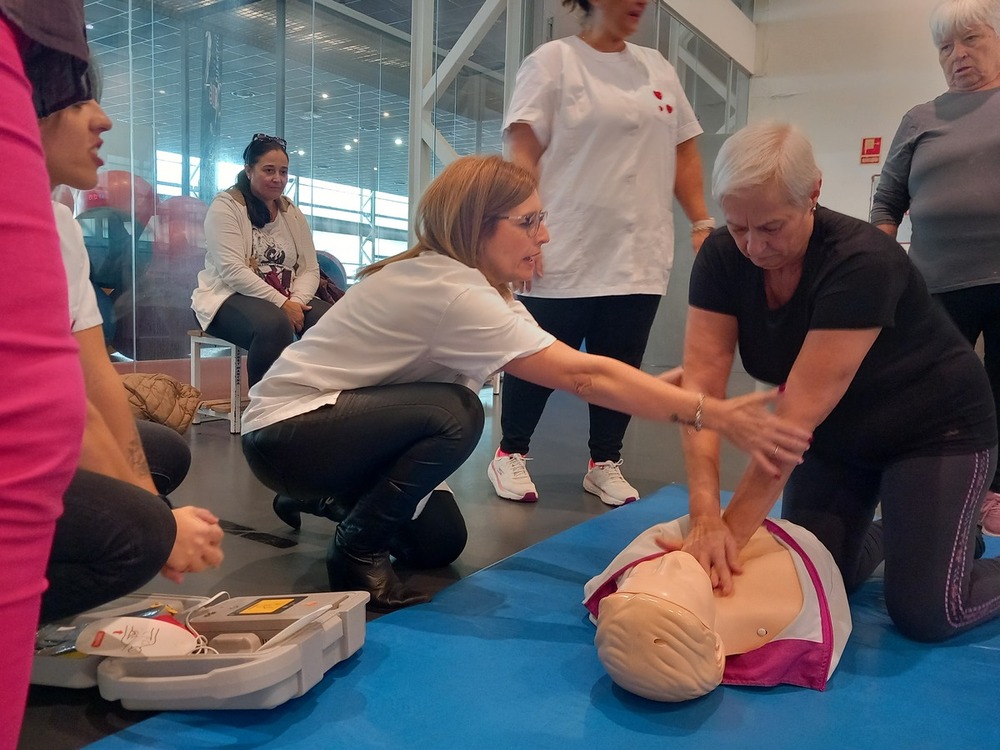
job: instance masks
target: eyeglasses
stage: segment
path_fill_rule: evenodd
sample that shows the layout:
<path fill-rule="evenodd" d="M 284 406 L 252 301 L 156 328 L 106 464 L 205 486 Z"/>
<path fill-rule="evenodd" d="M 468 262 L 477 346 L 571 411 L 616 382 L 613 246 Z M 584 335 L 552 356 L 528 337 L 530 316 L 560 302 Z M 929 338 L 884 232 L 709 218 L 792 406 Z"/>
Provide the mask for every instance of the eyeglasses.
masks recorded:
<path fill-rule="evenodd" d="M 287 143 L 285 139 L 276 136 L 272 136 L 265 133 L 255 133 L 252 138 L 252 142 L 276 143 L 284 149 L 287 148 Z"/>
<path fill-rule="evenodd" d="M 548 211 L 539 211 L 523 215 L 504 215 L 495 217 L 498 219 L 504 219 L 512 221 L 518 226 L 527 232 L 529 236 L 533 237 L 537 236 L 540 226 L 546 219 Z"/>

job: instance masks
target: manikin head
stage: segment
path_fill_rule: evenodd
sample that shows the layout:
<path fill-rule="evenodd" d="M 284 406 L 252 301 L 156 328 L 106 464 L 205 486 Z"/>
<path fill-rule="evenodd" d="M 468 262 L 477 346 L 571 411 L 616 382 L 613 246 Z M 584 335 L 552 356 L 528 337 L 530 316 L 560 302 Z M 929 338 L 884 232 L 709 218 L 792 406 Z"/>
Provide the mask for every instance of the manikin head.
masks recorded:
<path fill-rule="evenodd" d="M 721 638 L 715 630 L 716 603 L 709 577 L 695 558 L 686 552 L 676 551 L 635 565 L 616 593 L 601 600 L 595 641 L 600 661 L 616 684 L 640 696 L 657 701 L 678 702 L 693 699 L 711 692 L 721 683 L 725 664 L 725 649 Z"/>

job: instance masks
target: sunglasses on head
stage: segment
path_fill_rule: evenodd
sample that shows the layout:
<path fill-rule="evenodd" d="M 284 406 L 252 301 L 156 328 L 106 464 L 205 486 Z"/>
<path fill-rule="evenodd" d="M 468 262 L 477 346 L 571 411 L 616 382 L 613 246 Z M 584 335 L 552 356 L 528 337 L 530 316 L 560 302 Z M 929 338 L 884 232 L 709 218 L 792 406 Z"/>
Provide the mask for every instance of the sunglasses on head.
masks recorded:
<path fill-rule="evenodd" d="M 255 133 L 252 138 L 252 143 L 256 142 L 271 143 L 276 143 L 283 148 L 287 148 L 287 143 L 285 139 L 276 136 L 272 136 L 265 133 Z"/>
<path fill-rule="evenodd" d="M 243 156 L 244 163 L 249 165 L 248 161 L 251 150 L 256 142 L 266 144 L 274 143 L 287 153 L 287 144 L 285 139 L 276 136 L 272 136 L 265 133 L 257 133 L 253 135 L 251 143 L 244 149 Z"/>

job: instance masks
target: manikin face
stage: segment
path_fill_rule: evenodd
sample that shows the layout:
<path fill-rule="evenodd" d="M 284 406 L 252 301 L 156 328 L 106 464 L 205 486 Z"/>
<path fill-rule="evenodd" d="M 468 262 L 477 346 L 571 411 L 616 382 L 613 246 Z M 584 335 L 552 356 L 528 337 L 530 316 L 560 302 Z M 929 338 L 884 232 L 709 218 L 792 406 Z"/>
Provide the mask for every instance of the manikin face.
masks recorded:
<path fill-rule="evenodd" d="M 513 218 L 498 220 L 494 234 L 485 243 L 479 262 L 479 269 L 493 285 L 522 281 L 530 281 L 535 271 L 535 259 L 540 256 L 542 245 L 549 241 L 549 233 L 543 221 L 533 236 L 530 227 L 531 221 L 542 209 L 542 203 L 536 191 L 529 198 L 504 214 Z"/>
<path fill-rule="evenodd" d="M 682 607 L 693 614 L 710 630 L 715 630 L 716 614 L 716 604 L 710 578 L 698 561 L 688 552 L 676 551 L 636 564 L 617 590 L 621 593 L 645 594 Z"/>
<path fill-rule="evenodd" d="M 599 658 L 613 680 L 627 690 L 651 699 L 672 702 L 687 700 L 704 695 L 719 685 L 723 676 L 725 653 L 723 642 L 714 629 L 716 621 L 716 605 L 709 576 L 693 556 L 685 552 L 675 551 L 635 565 L 620 583 L 618 590 L 601 601 L 595 640 Z"/>
<path fill-rule="evenodd" d="M 275 148 L 262 155 L 256 163 L 245 168 L 249 180 L 252 193 L 266 203 L 277 200 L 283 193 L 288 181 L 288 158 L 284 151 L 279 148 Z"/>
<path fill-rule="evenodd" d="M 1000 37 L 994 29 L 984 24 L 977 24 L 970 28 L 956 29 L 942 39 L 938 47 L 940 63 L 950 92 L 970 92 L 995 88 L 1000 85 Z"/>
<path fill-rule="evenodd" d="M 623 39 L 631 37 L 638 28 L 644 11 L 648 4 L 648 0 L 592 0 L 594 31 L 603 32 L 614 38 Z"/>
<path fill-rule="evenodd" d="M 97 153 L 103 143 L 101 135 L 113 127 L 110 120 L 96 101 L 88 100 L 58 111 L 38 121 L 51 186 L 63 185 L 87 191 L 97 184 L 97 170 L 104 163 Z"/>
<path fill-rule="evenodd" d="M 765 270 L 775 270 L 800 262 L 805 253 L 813 228 L 813 207 L 819 195 L 818 183 L 807 208 L 793 205 L 775 188 L 761 189 L 746 193 L 724 196 L 720 202 L 729 231 L 741 253 L 757 266 Z"/>

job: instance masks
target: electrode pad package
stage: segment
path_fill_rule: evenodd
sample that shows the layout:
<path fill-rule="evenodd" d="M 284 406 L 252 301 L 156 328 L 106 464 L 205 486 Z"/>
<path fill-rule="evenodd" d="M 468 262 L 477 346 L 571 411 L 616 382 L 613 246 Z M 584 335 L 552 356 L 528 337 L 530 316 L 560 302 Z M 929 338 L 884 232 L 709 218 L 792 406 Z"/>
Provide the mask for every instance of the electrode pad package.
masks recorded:
<path fill-rule="evenodd" d="M 131 594 L 67 620 L 43 626 L 36 635 L 36 645 L 31 677 L 31 684 L 80 689 L 94 687 L 98 684 L 97 677 L 97 667 L 105 657 L 83 653 L 76 650 L 76 641 L 85 628 L 95 622 L 118 617 L 137 617 L 154 618 L 162 615 L 190 610 L 209 601 L 209 597 Z"/>
<path fill-rule="evenodd" d="M 32 683 L 68 687 L 98 686 L 103 699 L 120 700 L 125 709 L 140 710 L 258 709 L 275 707 L 310 690 L 332 666 L 356 653 L 364 643 L 366 591 L 226 598 L 226 593 L 211 598 L 133 595 L 38 632 Z M 174 654 L 189 647 L 191 652 L 178 655 L 152 655 L 160 653 Z M 170 634 L 169 648 L 163 634 Z M 183 628 L 184 638 L 174 631 Z"/>

